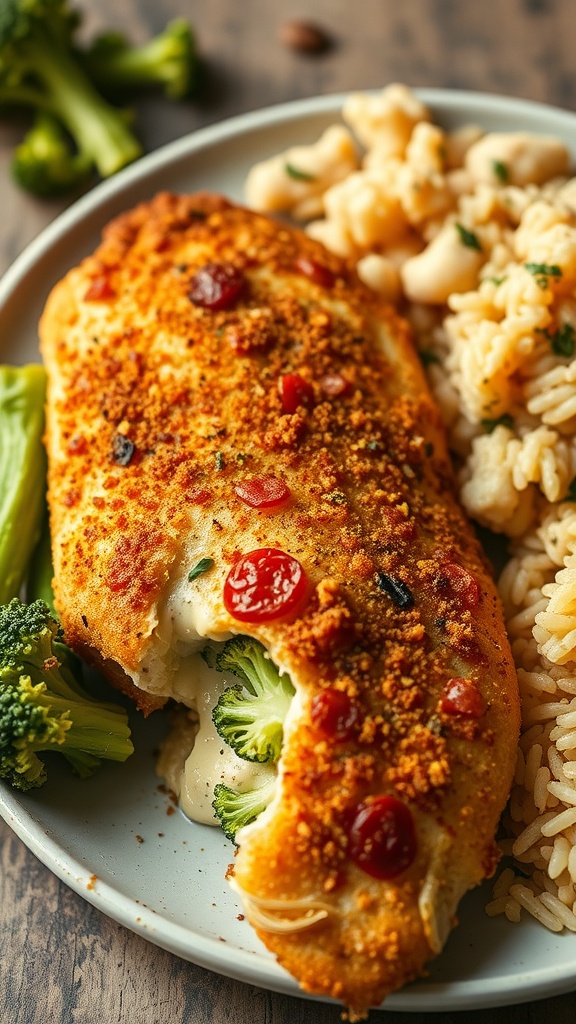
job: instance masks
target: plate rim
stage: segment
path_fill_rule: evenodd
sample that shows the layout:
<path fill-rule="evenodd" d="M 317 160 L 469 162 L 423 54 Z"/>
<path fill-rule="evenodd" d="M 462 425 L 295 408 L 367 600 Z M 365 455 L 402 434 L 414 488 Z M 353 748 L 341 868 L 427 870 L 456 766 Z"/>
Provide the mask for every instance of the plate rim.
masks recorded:
<path fill-rule="evenodd" d="M 194 964 L 236 980 L 305 999 L 325 1002 L 330 1000 L 303 992 L 292 977 L 273 960 L 241 948 L 227 948 L 227 944 L 194 932 L 138 904 L 136 920 L 134 900 L 100 879 L 90 888 L 91 868 L 67 851 L 43 829 L 32 813 L 18 802 L 18 794 L 0 782 L 0 816 L 25 845 L 50 870 L 71 889 L 104 914 L 146 940 Z M 16 288 L 58 242 L 106 203 L 166 167 L 245 134 L 325 114 L 338 114 L 344 100 L 352 92 L 379 93 L 379 89 L 358 89 L 288 101 L 235 115 L 195 130 L 154 150 L 106 181 L 102 181 L 57 216 L 20 253 L 0 278 L 0 314 Z M 576 986 L 576 962 L 570 970 L 564 965 L 506 975 L 504 980 L 498 978 L 437 983 L 419 982 L 389 996 L 382 1008 L 396 1011 L 439 1012 L 521 1003 L 570 991 Z M 555 132 L 559 123 L 573 136 L 576 148 L 576 113 L 542 102 L 475 91 L 434 88 L 412 88 L 413 92 L 428 106 L 461 115 L 463 102 L 470 116 L 502 113 L 503 109 L 521 119 L 553 114 Z"/>

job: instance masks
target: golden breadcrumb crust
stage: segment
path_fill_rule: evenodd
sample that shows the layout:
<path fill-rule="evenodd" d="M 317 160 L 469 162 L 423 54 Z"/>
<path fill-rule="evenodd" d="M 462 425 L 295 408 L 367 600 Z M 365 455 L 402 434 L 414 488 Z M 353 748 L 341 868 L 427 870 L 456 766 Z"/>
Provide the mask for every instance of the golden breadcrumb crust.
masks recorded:
<path fill-rule="evenodd" d="M 271 809 L 243 832 L 234 870 L 236 884 L 258 900 L 319 900 L 330 912 L 309 929 L 277 934 L 258 921 L 260 937 L 306 990 L 340 998 L 356 1016 L 419 973 L 447 936 L 460 895 L 492 871 L 496 862 L 493 834 L 511 782 L 519 721 L 516 679 L 496 592 L 474 532 L 458 507 L 443 430 L 404 322 L 357 281 L 352 269 L 301 233 L 210 195 L 160 195 L 111 223 L 98 250 L 54 288 L 41 323 L 42 348 L 49 376 L 47 443 L 56 600 L 69 644 L 104 665 L 147 711 L 165 700 L 163 682 L 139 671 L 158 641 L 159 605 L 202 553 L 214 560 L 213 569 L 189 584 L 194 600 L 209 608 L 215 631 L 249 632 L 267 645 L 275 661 L 290 671 L 299 696 L 285 735 L 278 794 Z M 222 582 L 240 554 L 260 546 L 279 547 L 301 561 L 309 581 L 308 598 L 292 617 L 245 627 L 222 604 Z M 362 802 L 387 793 L 406 803 L 415 823 L 419 849 L 413 864 L 392 882 L 377 881 L 349 861 L 349 819 Z M 344 691 L 360 709 L 359 729 L 352 738 L 331 742 L 320 734 L 310 712 L 313 696 L 327 687 Z M 230 307 L 215 312 L 190 300 L 191 281 L 207 262 L 232 263 L 247 285 Z M 272 514 L 255 511 L 240 500 L 234 489 L 240 480 L 271 473 L 289 484 L 292 500 Z M 441 696 L 450 678 L 466 678 L 480 693 L 486 710 L 477 719 L 446 713 Z M 309 384 L 311 398 L 292 412 L 284 412 L 278 382 L 284 374 L 297 374 Z"/>

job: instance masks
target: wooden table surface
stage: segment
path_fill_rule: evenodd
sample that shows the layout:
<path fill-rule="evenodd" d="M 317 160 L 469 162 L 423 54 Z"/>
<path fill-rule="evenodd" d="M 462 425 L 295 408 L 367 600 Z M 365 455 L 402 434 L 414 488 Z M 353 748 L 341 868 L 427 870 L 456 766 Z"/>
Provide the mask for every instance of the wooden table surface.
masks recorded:
<path fill-rule="evenodd" d="M 140 41 L 162 28 L 169 18 L 183 14 L 193 19 L 206 67 L 203 96 L 176 106 L 151 97 L 138 105 L 138 130 L 149 151 L 194 129 L 238 113 L 298 97 L 379 86 L 394 80 L 417 86 L 446 87 L 504 93 L 576 109 L 576 5 L 573 0 L 369 0 L 304 0 L 294 7 L 272 0 L 221 0 L 194 4 L 181 0 L 77 0 L 86 15 L 86 31 L 115 25 Z M 4 823 L 0 822 L 0 1022 L 9 1024 L 221 1024 L 233 1020 L 235 1024 L 334 1024 L 340 1017 L 336 1007 L 266 992 L 210 973 L 155 947 L 108 919 L 61 883 L 34 857 Z M 0 122 L 0 273 L 66 204 L 39 202 L 19 192 L 9 180 L 10 153 L 20 133 L 17 124 Z M 524 1004 L 519 990 L 517 1005 L 489 1010 L 426 1014 L 426 1024 L 452 1024 L 465 1020 L 471 1024 L 573 1024 L 576 1020 L 576 995 L 571 994 Z M 324 55 L 306 56 L 290 50 L 279 41 L 279 26 L 288 15 L 316 21 L 332 35 L 334 45 Z M 422 1015 L 391 1012 L 372 1015 L 386 1024 L 414 1024 Z"/>

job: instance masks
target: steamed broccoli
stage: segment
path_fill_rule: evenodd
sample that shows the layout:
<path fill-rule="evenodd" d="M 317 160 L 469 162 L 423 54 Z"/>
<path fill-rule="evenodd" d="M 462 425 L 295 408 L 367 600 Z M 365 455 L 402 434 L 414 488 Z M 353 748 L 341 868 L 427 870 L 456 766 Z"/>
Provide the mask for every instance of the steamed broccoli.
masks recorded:
<path fill-rule="evenodd" d="M 27 572 L 33 550 L 41 535 L 45 504 L 46 460 L 42 440 L 44 424 L 45 372 L 40 365 L 29 365 L 21 367 L 0 366 L 0 605 L 18 594 Z"/>
<path fill-rule="evenodd" d="M 65 663 L 59 660 L 58 624 L 43 601 L 24 604 L 15 598 L 0 608 L 0 777 L 23 791 L 46 782 L 46 768 L 38 753 L 54 750 L 63 754 L 77 774 L 86 778 L 99 764 L 101 758 L 124 762 L 133 750 L 126 712 L 116 705 L 96 701 L 84 691 Z"/>
<path fill-rule="evenodd" d="M 79 187 L 87 178 L 91 170 L 91 160 L 86 154 L 74 151 L 71 141 L 67 138 L 58 121 L 49 114 L 40 112 L 37 116 L 31 128 L 15 152 L 12 163 L 12 173 L 15 180 L 26 190 L 41 197 L 47 197 L 60 195 Z"/>
<path fill-rule="evenodd" d="M 238 756 L 248 761 L 263 762 L 275 761 L 279 758 L 282 744 L 284 721 L 295 691 L 287 674 L 281 675 L 259 642 L 247 636 L 237 636 L 216 648 L 207 648 L 204 655 L 206 661 L 221 672 L 230 672 L 240 679 L 240 683 L 225 689 L 213 710 L 212 717 L 218 733 L 233 749 Z"/>
<path fill-rule="evenodd" d="M 280 673 L 261 644 L 253 638 L 241 635 L 221 644 L 207 646 L 202 652 L 205 661 L 214 669 L 237 677 L 240 681 L 224 690 L 212 712 L 213 722 L 218 733 L 240 758 L 248 761 L 268 764 L 266 781 L 262 782 L 262 775 L 256 787 L 238 792 L 224 783 L 217 784 L 212 805 L 226 836 L 234 842 L 237 830 L 255 819 L 266 808 L 273 796 L 276 783 L 274 767 L 280 756 L 282 744 L 284 724 L 295 690 L 288 676 Z"/>
<path fill-rule="evenodd" d="M 237 792 L 224 784 L 217 784 L 214 790 L 214 799 L 212 806 L 220 822 L 221 827 L 227 838 L 234 842 L 236 834 L 239 829 L 255 820 L 271 801 L 275 792 L 276 780 L 272 778 L 257 788 L 244 792 Z"/>
<path fill-rule="evenodd" d="M 196 52 L 194 35 L 188 22 L 181 17 L 170 22 L 162 33 L 141 46 L 132 46 L 120 32 L 107 32 L 96 38 L 88 49 L 81 51 L 82 62 L 91 78 L 105 94 L 120 97 L 135 90 L 159 86 L 169 99 L 178 100 L 190 95 L 196 83 Z"/>
<path fill-rule="evenodd" d="M 71 48 L 71 35 L 74 22 L 67 0 L 2 0 L 0 7 L 0 103 L 25 103 L 57 117 L 70 134 L 82 159 L 95 166 L 103 177 L 109 176 L 141 155 L 142 147 L 126 123 L 125 115 L 104 100 L 86 74 Z"/>

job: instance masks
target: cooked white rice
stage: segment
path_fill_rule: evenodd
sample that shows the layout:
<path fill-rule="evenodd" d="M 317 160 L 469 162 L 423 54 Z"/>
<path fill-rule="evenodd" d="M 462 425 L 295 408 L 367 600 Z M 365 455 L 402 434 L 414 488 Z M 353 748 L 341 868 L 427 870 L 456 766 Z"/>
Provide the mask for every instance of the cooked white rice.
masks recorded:
<path fill-rule="evenodd" d="M 287 212 L 307 225 L 309 233 L 343 256 L 355 260 L 361 278 L 391 302 L 403 301 L 444 417 L 459 470 L 461 501 L 474 520 L 509 538 L 509 560 L 498 580 L 522 695 L 523 721 L 515 779 L 503 823 L 508 836 L 501 845 L 511 864 L 496 879 L 487 913 L 518 921 L 523 909 L 552 931 L 576 930 L 576 179 L 571 177 L 569 152 L 561 141 L 522 133 L 485 133 L 475 125 L 448 133 L 432 123 L 429 111 L 405 86 L 390 85 L 377 95 L 353 94 L 342 109 L 344 125 L 329 129 L 315 145 L 297 147 L 251 169 L 246 185 L 247 201 L 256 209 Z"/>

